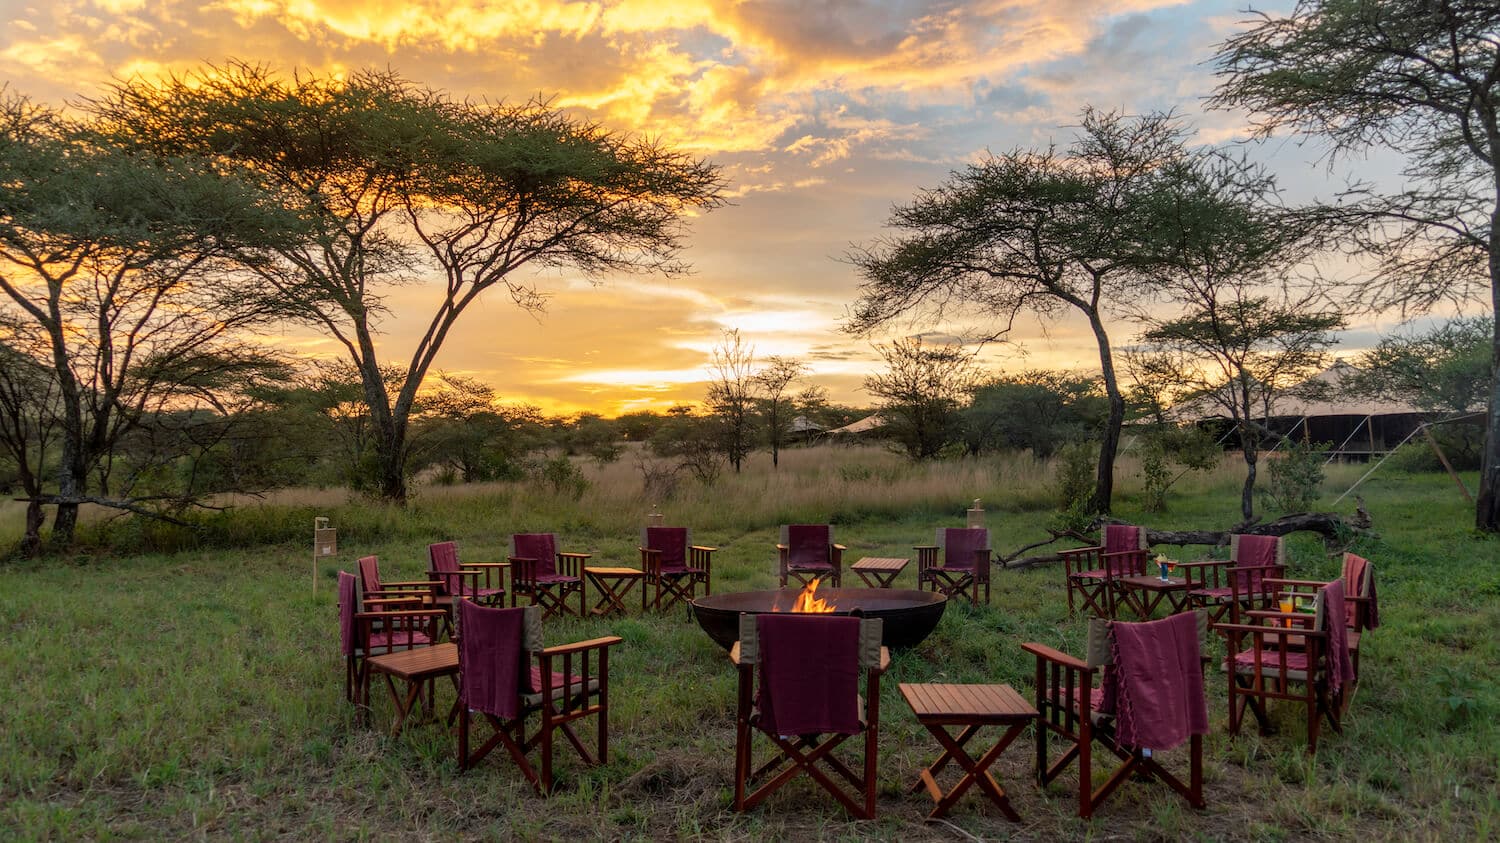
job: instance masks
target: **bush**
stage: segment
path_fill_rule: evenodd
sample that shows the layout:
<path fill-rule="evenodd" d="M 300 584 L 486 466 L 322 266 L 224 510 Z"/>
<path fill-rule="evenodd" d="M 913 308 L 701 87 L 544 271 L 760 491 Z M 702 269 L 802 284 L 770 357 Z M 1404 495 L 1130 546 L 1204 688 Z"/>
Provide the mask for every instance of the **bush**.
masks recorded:
<path fill-rule="evenodd" d="M 1086 508 L 1093 493 L 1098 450 L 1096 444 L 1079 442 L 1067 445 L 1059 450 L 1056 462 L 1055 485 L 1059 509 L 1065 511 Z"/>
<path fill-rule="evenodd" d="M 580 499 L 589 486 L 589 482 L 580 469 L 564 453 L 539 464 L 535 475 L 536 479 L 545 484 L 556 494 L 566 494 L 575 500 Z"/>
<path fill-rule="evenodd" d="M 1328 445 L 1293 442 L 1279 457 L 1269 454 L 1266 467 L 1268 479 L 1261 491 L 1266 507 L 1280 514 L 1309 511 L 1317 500 L 1323 480 Z"/>

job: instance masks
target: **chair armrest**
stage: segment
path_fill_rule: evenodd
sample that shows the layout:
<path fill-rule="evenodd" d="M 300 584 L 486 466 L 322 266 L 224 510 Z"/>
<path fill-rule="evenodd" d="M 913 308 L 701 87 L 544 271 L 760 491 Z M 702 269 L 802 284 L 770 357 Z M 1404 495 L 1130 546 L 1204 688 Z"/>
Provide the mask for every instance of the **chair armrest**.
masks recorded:
<path fill-rule="evenodd" d="M 581 577 L 581 567 L 592 557 L 592 553 L 557 552 L 557 567 L 560 572 L 568 576 Z"/>
<path fill-rule="evenodd" d="M 641 564 L 642 568 L 649 576 L 658 577 L 661 563 L 662 551 L 658 549 L 643 547 L 638 547 L 641 557 Z"/>
<path fill-rule="evenodd" d="M 461 568 L 490 569 L 502 569 L 509 568 L 511 563 L 507 562 L 466 562 L 461 564 Z"/>
<path fill-rule="evenodd" d="M 1197 569 L 1218 568 L 1228 566 L 1233 563 L 1229 560 L 1199 560 L 1184 562 L 1180 561 L 1176 563 L 1176 567 L 1186 569 Z"/>
<path fill-rule="evenodd" d="M 434 580 L 428 579 L 429 580 L 411 581 L 382 581 L 380 591 L 382 592 L 394 589 L 402 589 L 431 588 L 434 584 Z"/>
<path fill-rule="evenodd" d="M 912 548 L 917 551 L 936 551 L 940 549 L 938 545 L 917 545 Z"/>
<path fill-rule="evenodd" d="M 523 557 L 507 557 L 508 562 L 512 565 L 512 587 L 534 585 L 537 574 L 538 559 Z"/>
<path fill-rule="evenodd" d="M 421 606 L 423 601 L 421 597 L 413 595 L 390 597 L 371 597 L 368 593 L 362 602 L 364 606 L 373 608 L 367 608 L 365 613 L 382 612 L 392 611 L 384 607 L 397 606 Z"/>
<path fill-rule="evenodd" d="M 1329 584 L 1323 581 L 1301 580 L 1268 577 L 1262 579 L 1262 582 L 1269 585 L 1288 586 L 1298 586 L 1320 588 Z"/>
<path fill-rule="evenodd" d="M 700 551 L 710 553 L 714 552 L 719 548 L 710 546 L 692 545 L 694 546 L 690 546 L 690 550 Z"/>
<path fill-rule="evenodd" d="M 605 636 L 584 641 L 547 647 L 539 651 L 539 655 L 547 657 L 565 655 L 590 650 L 604 649 L 623 642 L 624 639 L 618 636 Z"/>
<path fill-rule="evenodd" d="M 1044 661 L 1055 663 L 1070 669 L 1089 672 L 1093 670 L 1083 661 L 1046 645 L 1031 642 L 1021 644 L 1023 650 L 1032 654 Z"/>
<path fill-rule="evenodd" d="M 841 544 L 836 543 L 831 545 L 833 549 L 834 549 L 840 552 L 846 551 L 847 547 Z"/>

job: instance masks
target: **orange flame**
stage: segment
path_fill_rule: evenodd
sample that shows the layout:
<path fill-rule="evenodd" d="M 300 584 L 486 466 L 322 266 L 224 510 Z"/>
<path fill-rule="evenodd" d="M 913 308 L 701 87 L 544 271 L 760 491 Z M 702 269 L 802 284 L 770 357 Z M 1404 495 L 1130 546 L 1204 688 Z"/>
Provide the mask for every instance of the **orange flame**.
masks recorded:
<path fill-rule="evenodd" d="M 834 605 L 827 600 L 815 596 L 821 579 L 814 579 L 800 592 L 793 605 L 791 611 L 798 613 L 833 613 Z"/>

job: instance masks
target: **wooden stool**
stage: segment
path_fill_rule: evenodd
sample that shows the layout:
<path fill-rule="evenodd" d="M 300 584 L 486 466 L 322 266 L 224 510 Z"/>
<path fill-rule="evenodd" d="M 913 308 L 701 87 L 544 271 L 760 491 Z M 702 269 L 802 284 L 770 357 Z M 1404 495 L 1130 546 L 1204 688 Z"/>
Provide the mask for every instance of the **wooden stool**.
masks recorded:
<path fill-rule="evenodd" d="M 851 568 L 870 588 L 890 588 L 894 580 L 904 569 L 908 565 L 910 560 L 906 558 L 887 558 L 865 557 L 854 563 Z"/>
<path fill-rule="evenodd" d="M 928 817 L 935 819 L 944 816 L 975 782 L 1012 822 L 1020 821 L 1005 792 L 988 770 L 1027 725 L 1039 717 L 1036 708 L 1007 684 L 991 685 L 963 684 L 903 684 L 898 688 L 918 720 L 944 746 L 944 752 L 934 763 L 922 771 L 911 793 L 925 787 L 937 804 Z M 976 761 L 965 751 L 964 745 L 986 725 L 1006 726 L 1006 730 L 996 743 Z M 965 775 L 945 795 L 936 783 L 936 776 L 951 758 L 965 770 Z M 948 733 L 947 726 L 964 727 L 956 738 Z"/>
<path fill-rule="evenodd" d="M 646 575 L 642 570 L 625 567 L 585 567 L 583 571 L 587 580 L 599 594 L 596 604 L 591 611 L 591 615 L 606 616 L 616 613 L 623 615 L 628 613 L 623 600 L 638 581 L 642 581 Z M 646 607 L 646 590 L 643 584 L 641 591 L 642 603 L 642 612 Z"/>

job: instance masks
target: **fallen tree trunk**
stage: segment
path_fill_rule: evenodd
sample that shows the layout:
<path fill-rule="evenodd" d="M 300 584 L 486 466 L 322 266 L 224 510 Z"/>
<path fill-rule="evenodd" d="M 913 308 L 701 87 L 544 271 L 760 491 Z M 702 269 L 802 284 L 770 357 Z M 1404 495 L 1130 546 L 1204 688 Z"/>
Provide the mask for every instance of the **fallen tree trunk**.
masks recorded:
<path fill-rule="evenodd" d="M 1371 518 L 1360 500 L 1355 515 L 1348 517 L 1335 513 L 1297 513 L 1284 516 L 1268 523 L 1244 525 L 1225 530 L 1198 530 L 1176 531 L 1146 529 L 1148 544 L 1182 546 L 1193 545 L 1215 547 L 1227 546 L 1232 534 L 1284 536 L 1296 532 L 1313 532 L 1322 536 L 1325 545 L 1331 552 L 1344 550 L 1355 537 L 1370 534 Z M 1051 539 L 1030 544 L 999 560 L 1002 567 L 1009 569 L 1025 568 L 1062 560 L 1058 553 L 1022 556 L 1026 552 L 1066 538 L 1087 542 L 1096 540 L 1072 531 L 1051 531 Z"/>

